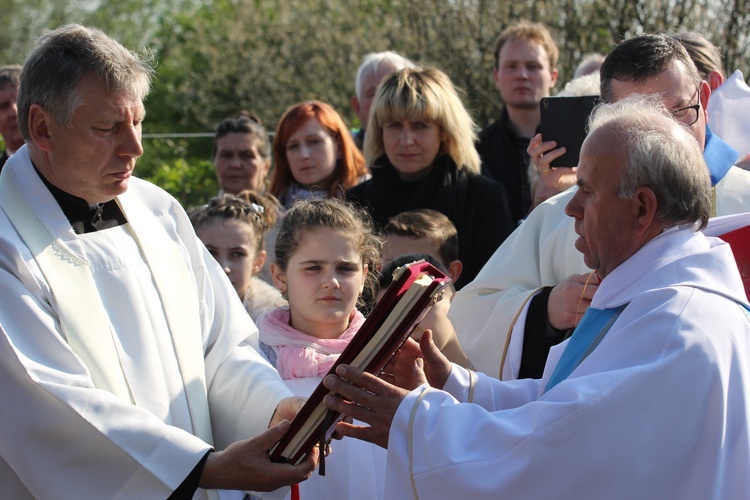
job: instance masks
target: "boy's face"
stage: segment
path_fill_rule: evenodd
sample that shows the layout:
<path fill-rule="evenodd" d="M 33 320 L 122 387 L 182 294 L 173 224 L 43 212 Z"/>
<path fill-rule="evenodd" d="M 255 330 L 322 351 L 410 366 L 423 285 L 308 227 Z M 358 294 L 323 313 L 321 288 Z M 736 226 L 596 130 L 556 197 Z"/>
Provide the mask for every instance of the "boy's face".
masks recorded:
<path fill-rule="evenodd" d="M 419 238 L 389 234 L 385 238 L 382 255 L 382 266 L 384 267 L 393 260 L 401 256 L 411 254 L 427 254 L 448 268 L 447 264 L 442 262 L 438 249 L 434 244 L 426 238 Z"/>

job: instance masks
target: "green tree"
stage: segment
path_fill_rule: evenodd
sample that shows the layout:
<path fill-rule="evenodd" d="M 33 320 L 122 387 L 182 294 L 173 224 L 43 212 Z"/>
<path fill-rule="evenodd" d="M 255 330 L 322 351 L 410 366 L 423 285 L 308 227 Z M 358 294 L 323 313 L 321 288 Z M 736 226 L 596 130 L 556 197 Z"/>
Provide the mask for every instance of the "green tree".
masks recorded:
<path fill-rule="evenodd" d="M 359 126 L 348 102 L 354 91 L 354 76 L 363 56 L 372 51 L 395 50 L 422 65 L 436 66 L 445 71 L 463 92 L 466 104 L 480 127 L 495 119 L 503 105 L 491 79 L 493 40 L 506 25 L 523 18 L 548 24 L 560 48 L 560 86 L 569 80 L 580 57 L 589 52 L 607 53 L 620 39 L 644 32 L 698 31 L 717 44 L 723 54 L 727 70 L 741 69 L 750 78 L 750 8 L 744 0 L 355 0 L 123 0 L 117 3 L 86 0 L 72 0 L 62 3 L 51 0 L 0 0 L 6 23 L 0 34 L 0 52 L 5 63 L 21 62 L 35 40 L 44 30 L 70 21 L 97 26 L 135 50 L 148 46 L 157 64 L 157 75 L 148 103 L 144 134 L 208 132 L 223 118 L 243 109 L 259 115 L 270 132 L 287 106 L 308 99 L 320 99 L 333 105 L 353 128 Z M 144 139 L 145 155 L 140 159 L 137 174 L 162 185 L 188 205 L 217 192 L 210 164 L 211 138 Z"/>

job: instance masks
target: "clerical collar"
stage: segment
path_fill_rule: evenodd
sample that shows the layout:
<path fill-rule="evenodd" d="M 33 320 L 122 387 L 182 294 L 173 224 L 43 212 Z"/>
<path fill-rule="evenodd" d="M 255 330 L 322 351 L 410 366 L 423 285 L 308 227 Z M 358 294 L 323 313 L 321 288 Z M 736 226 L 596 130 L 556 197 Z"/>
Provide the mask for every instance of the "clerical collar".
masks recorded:
<path fill-rule="evenodd" d="M 128 222 L 115 199 L 99 204 L 91 205 L 83 199 L 70 194 L 58 188 L 52 184 L 34 167 L 38 174 L 57 202 L 77 235 L 112 228 Z"/>
<path fill-rule="evenodd" d="M 704 158 L 709 169 L 712 185 L 717 184 L 724 176 L 734 164 L 738 157 L 739 153 L 717 136 L 713 135 L 707 125 L 706 127 L 706 135 L 704 151 Z"/>

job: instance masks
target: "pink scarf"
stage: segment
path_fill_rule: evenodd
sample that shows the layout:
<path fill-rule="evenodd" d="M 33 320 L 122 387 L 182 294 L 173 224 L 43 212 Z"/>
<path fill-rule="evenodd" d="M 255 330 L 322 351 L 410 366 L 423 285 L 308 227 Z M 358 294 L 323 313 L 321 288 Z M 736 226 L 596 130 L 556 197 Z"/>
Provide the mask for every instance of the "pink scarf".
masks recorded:
<path fill-rule="evenodd" d="M 336 339 L 322 339 L 308 335 L 290 326 L 290 313 L 286 310 L 278 308 L 259 317 L 257 323 L 260 334 L 260 341 L 272 347 L 277 356 L 276 367 L 283 380 L 322 376 L 326 375 L 341 353 L 358 331 L 365 319 L 361 313 L 355 309 L 350 317 L 349 327 Z"/>

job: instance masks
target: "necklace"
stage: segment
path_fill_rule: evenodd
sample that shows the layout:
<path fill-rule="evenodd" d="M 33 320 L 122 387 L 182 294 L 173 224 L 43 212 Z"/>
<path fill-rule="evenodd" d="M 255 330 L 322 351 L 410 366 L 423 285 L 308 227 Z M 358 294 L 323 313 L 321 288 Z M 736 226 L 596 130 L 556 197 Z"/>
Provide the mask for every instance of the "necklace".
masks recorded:
<path fill-rule="evenodd" d="M 589 275 L 585 283 L 580 297 L 577 306 L 575 320 L 575 324 L 574 328 L 578 326 L 580 320 L 579 319 L 583 314 L 581 313 L 580 308 L 581 304 L 587 288 L 593 276 L 597 276 L 599 278 L 597 271 L 592 271 Z M 597 281 L 601 281 L 600 279 Z"/>

